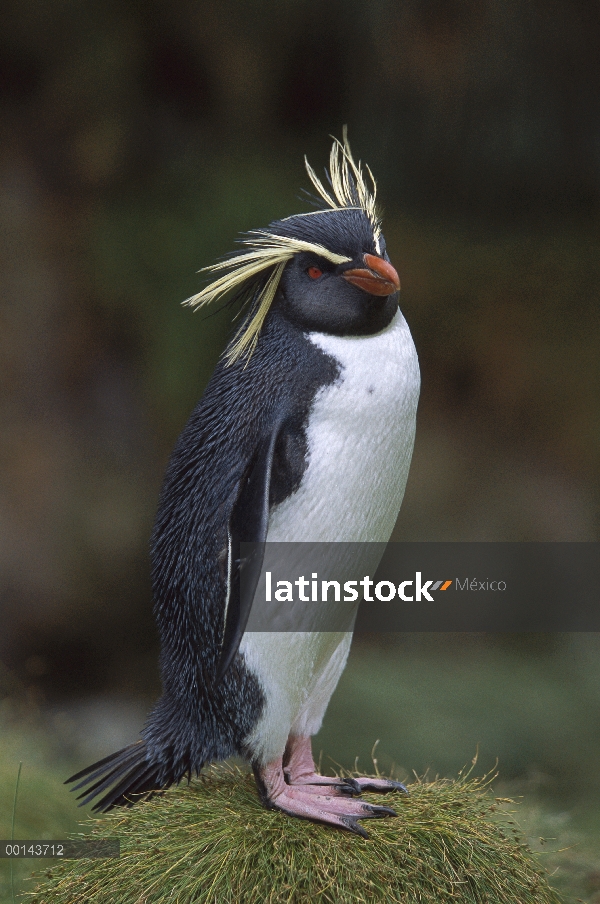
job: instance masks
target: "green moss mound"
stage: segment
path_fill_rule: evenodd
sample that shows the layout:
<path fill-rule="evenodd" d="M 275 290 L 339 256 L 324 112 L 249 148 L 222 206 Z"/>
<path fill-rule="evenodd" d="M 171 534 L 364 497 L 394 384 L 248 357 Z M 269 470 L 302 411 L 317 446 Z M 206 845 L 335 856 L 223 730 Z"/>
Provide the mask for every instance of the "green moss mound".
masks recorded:
<path fill-rule="evenodd" d="M 213 767 L 189 787 L 180 787 L 127 810 L 120 809 L 91 822 L 92 836 L 121 838 L 121 859 L 64 861 L 46 871 L 35 892 L 28 894 L 31 904 L 205 904 L 290 904 L 300 902 L 327 902 L 333 904 L 377 902 L 477 904 L 557 904 L 559 897 L 548 885 L 544 873 L 500 804 L 491 796 L 488 779 L 440 780 L 410 784 L 410 796 L 392 794 L 385 797 L 399 812 L 398 819 L 364 820 L 370 839 L 292 818 L 260 807 L 252 776 L 234 767 Z M 364 795 L 366 800 L 384 800 L 376 795 Z"/>

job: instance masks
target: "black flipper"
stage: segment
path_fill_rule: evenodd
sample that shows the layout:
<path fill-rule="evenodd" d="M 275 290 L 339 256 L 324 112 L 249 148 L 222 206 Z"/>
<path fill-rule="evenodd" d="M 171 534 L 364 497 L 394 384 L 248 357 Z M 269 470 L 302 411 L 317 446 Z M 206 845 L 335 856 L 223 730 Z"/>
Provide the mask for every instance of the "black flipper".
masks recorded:
<path fill-rule="evenodd" d="M 249 617 L 264 558 L 264 546 L 268 529 L 271 477 L 275 448 L 282 419 L 278 419 L 270 435 L 260 445 L 248 471 L 241 483 L 241 488 L 230 518 L 228 560 L 229 588 L 222 645 L 217 671 L 217 682 L 221 681 L 231 664 L 240 645 Z M 256 544 L 251 553 L 242 556 L 241 543 Z"/>

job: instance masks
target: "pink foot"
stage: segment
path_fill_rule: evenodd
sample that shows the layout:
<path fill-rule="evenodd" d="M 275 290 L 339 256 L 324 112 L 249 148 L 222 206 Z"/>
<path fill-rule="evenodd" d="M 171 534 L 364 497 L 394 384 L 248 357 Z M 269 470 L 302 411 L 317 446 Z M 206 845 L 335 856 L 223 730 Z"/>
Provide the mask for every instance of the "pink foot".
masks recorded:
<path fill-rule="evenodd" d="M 366 776 L 364 777 L 349 778 L 343 779 L 356 794 L 360 794 L 365 791 L 370 792 L 387 793 L 393 791 L 399 791 L 408 795 L 408 790 L 402 783 L 387 779 L 383 779 Z"/>
<path fill-rule="evenodd" d="M 340 795 L 359 795 L 365 791 L 369 792 L 386 793 L 394 791 L 408 794 L 408 790 L 402 783 L 387 779 L 368 777 L 348 778 L 344 779 L 321 776 L 316 771 L 312 753 L 310 737 L 301 737 L 290 735 L 284 756 L 284 773 L 286 782 L 293 786 L 301 786 L 304 791 L 318 794 L 323 793 L 323 786 L 328 786 L 328 792 Z"/>
<path fill-rule="evenodd" d="M 290 736 L 283 759 L 283 769 L 285 780 L 291 786 L 298 787 L 306 793 L 352 796 L 357 792 L 341 778 L 323 776 L 316 772 L 316 768 L 312 755 L 311 741 L 310 737 L 304 737 Z"/>
<path fill-rule="evenodd" d="M 265 806 L 270 809 L 277 809 L 289 815 L 334 826 L 351 831 L 367 839 L 368 835 L 358 823 L 358 819 L 379 818 L 398 815 L 391 808 L 376 806 L 357 800 L 352 800 L 329 794 L 316 794 L 314 790 L 308 791 L 300 786 L 287 784 L 284 778 L 282 759 L 277 759 L 263 768 L 255 767 L 254 771 L 260 797 Z"/>

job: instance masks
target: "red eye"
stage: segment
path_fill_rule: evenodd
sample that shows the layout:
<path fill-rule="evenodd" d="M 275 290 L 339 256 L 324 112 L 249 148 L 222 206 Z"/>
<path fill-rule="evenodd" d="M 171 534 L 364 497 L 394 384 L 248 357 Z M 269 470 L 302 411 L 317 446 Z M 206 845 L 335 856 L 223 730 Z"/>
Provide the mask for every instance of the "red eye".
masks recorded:
<path fill-rule="evenodd" d="M 313 266 L 308 268 L 307 273 L 311 279 L 319 279 L 322 275 L 322 270 L 315 266 Z"/>

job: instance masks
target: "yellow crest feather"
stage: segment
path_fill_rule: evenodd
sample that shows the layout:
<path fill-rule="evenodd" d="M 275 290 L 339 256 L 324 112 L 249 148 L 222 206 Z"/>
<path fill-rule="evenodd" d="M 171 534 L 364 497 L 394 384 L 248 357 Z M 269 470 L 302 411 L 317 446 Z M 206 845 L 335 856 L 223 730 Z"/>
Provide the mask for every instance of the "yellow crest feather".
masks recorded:
<path fill-rule="evenodd" d="M 254 302 L 253 308 L 225 353 L 226 364 L 230 365 L 242 357 L 250 358 L 257 343 L 260 331 L 276 293 L 285 266 L 294 255 L 301 252 L 311 252 L 337 265 L 350 261 L 349 257 L 333 253 L 322 245 L 272 233 L 262 230 L 252 230 L 239 241 L 249 249 L 199 271 L 215 274 L 225 271 L 198 293 L 184 301 L 183 305 L 198 308 L 222 297 L 272 268 L 271 273 Z M 354 163 L 344 126 L 343 143 L 335 138 L 330 155 L 330 175 L 332 194 L 326 190 L 305 157 L 305 165 L 312 184 L 331 210 L 347 208 L 361 208 L 372 224 L 376 245 L 381 231 L 380 222 L 375 203 L 376 187 L 371 171 L 366 167 L 373 186 L 372 194 L 367 185 L 360 164 Z M 319 209 L 315 214 L 325 212 Z"/>
<path fill-rule="evenodd" d="M 353 158 L 347 136 L 347 126 L 343 127 L 343 143 L 335 138 L 330 152 L 329 173 L 333 195 L 326 189 L 305 156 L 305 165 L 309 178 L 322 199 L 334 210 L 357 207 L 363 210 L 372 224 L 375 238 L 381 235 L 381 223 L 376 204 L 376 183 L 370 168 L 365 166 L 372 184 L 372 192 L 370 191 L 362 171 L 361 161 L 356 164 Z"/>

